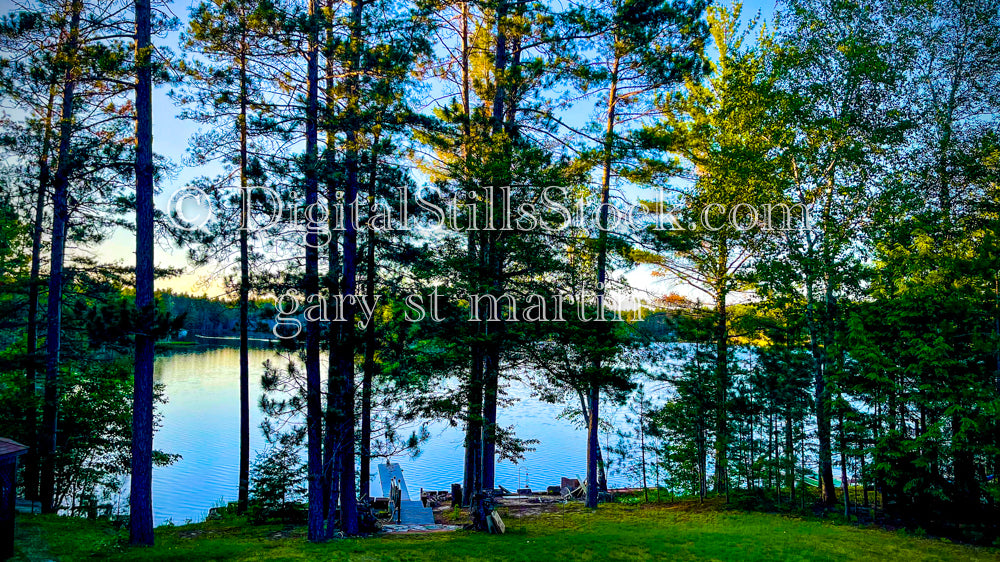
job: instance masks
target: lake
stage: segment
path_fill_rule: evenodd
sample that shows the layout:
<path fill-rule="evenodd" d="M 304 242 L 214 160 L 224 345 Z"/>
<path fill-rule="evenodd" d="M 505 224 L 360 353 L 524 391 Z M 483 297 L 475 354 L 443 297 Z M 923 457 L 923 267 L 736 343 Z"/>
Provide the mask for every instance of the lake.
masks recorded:
<path fill-rule="evenodd" d="M 156 359 L 154 376 L 156 382 L 164 385 L 168 402 L 158 408 L 163 420 L 154 440 L 154 448 L 183 456 L 172 466 L 153 468 L 153 506 L 156 525 L 171 521 L 177 524 L 204 519 L 210 508 L 237 497 L 239 437 L 239 385 L 238 350 L 234 348 L 215 348 L 202 351 L 164 355 Z M 568 420 L 557 419 L 564 406 L 545 403 L 530 397 L 527 388 L 514 381 L 507 391 L 510 396 L 522 400 L 498 412 L 498 424 L 505 427 L 513 425 L 519 438 L 540 440 L 519 465 L 499 460 L 496 469 L 496 483 L 512 490 L 524 482 L 526 471 L 529 484 L 535 490 L 558 484 L 563 476 L 573 478 L 585 476 L 586 433 Z M 401 465 L 408 488 L 414 494 L 419 488 L 449 490 L 452 483 L 462 483 L 464 435 L 462 429 L 439 422 L 429 425 L 431 436 L 418 458 L 398 457 L 391 459 Z M 250 350 L 251 460 L 267 447 L 259 426 L 263 416 L 257 405 L 261 394 L 260 378 L 265 360 L 284 361 L 278 353 L 268 350 Z M 609 474 L 609 483 L 614 486 L 633 484 Z M 372 495 L 379 494 L 377 475 L 372 484 Z"/>

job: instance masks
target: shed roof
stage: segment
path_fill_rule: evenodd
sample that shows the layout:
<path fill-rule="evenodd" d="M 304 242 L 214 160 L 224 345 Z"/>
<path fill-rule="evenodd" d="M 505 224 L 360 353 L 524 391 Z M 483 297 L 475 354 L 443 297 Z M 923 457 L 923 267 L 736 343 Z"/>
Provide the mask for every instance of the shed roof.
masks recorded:
<path fill-rule="evenodd" d="M 15 456 L 23 454 L 30 448 L 26 446 L 7 438 L 0 437 L 0 457 Z"/>

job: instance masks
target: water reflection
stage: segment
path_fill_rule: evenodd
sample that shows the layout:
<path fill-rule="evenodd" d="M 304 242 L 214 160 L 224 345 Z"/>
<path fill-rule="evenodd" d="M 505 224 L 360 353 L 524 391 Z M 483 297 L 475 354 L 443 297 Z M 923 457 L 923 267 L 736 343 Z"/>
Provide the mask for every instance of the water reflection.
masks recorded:
<path fill-rule="evenodd" d="M 155 381 L 165 385 L 168 402 L 162 406 L 163 422 L 154 442 L 158 449 L 183 455 L 174 465 L 154 469 L 153 488 L 154 519 L 158 525 L 170 520 L 176 523 L 202 519 L 212 506 L 236 499 L 238 471 L 239 430 L 239 388 L 238 349 L 218 348 L 205 351 L 158 356 L 155 366 Z M 507 393 L 522 400 L 498 413 L 498 422 L 503 426 L 514 426 L 518 437 L 540 441 L 520 465 L 502 461 L 496 466 L 497 484 L 513 489 L 527 476 L 534 490 L 557 484 L 561 476 L 575 477 L 584 475 L 586 435 L 569 421 L 556 418 L 564 407 L 530 399 L 527 389 L 515 383 Z M 461 429 L 438 423 L 430 425 L 431 438 L 417 459 L 394 458 L 402 467 L 410 490 L 425 489 L 449 490 L 452 483 L 461 482 L 463 457 Z M 265 350 L 250 350 L 251 458 L 266 445 L 259 428 L 262 416 L 257 405 L 261 394 L 260 378 L 265 360 L 284 361 L 276 352 Z M 377 495 L 380 486 L 375 478 L 372 485 L 372 493 Z"/>

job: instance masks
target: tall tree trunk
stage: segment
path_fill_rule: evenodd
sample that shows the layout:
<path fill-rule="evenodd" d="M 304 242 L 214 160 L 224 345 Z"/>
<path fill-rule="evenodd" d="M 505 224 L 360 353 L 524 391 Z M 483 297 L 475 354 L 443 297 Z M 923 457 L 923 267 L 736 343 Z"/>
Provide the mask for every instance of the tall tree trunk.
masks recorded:
<path fill-rule="evenodd" d="M 646 455 L 645 436 L 645 427 L 644 394 L 640 396 L 639 426 L 640 444 L 642 479 L 642 483 L 644 495 L 644 499 L 647 503 L 649 500 L 648 494 L 647 477 Z"/>
<path fill-rule="evenodd" d="M 465 461 L 463 479 L 463 493 L 462 504 L 467 506 L 471 505 L 473 495 L 481 489 L 482 475 L 482 434 L 483 390 L 483 361 L 479 345 L 474 343 L 471 350 L 473 354 L 470 369 L 470 378 L 467 393 L 467 411 L 465 449 Z"/>
<path fill-rule="evenodd" d="M 599 314 L 604 315 L 604 300 L 606 292 L 607 268 L 608 221 L 610 198 L 610 186 L 613 162 L 614 132 L 616 120 L 616 111 L 619 59 L 616 55 L 613 65 L 608 98 L 606 127 L 604 145 L 604 163 L 600 196 L 599 239 L 597 261 L 597 286 L 595 292 Z M 592 380 L 588 396 L 590 415 L 588 422 L 586 507 L 596 509 L 600 490 L 598 479 L 598 458 L 600 446 L 598 442 L 600 387 L 598 382 Z M 594 357 L 594 367 L 598 373 L 602 368 L 602 357 Z M 603 316 L 598 319 L 600 329 L 606 327 Z"/>
<path fill-rule="evenodd" d="M 495 488 L 495 462 L 497 423 L 497 404 L 499 380 L 499 370 L 497 364 L 499 360 L 499 346 L 497 341 L 488 341 L 484 363 L 483 411 L 482 416 L 483 424 L 482 455 L 481 468 L 482 472 L 481 489 L 491 493 Z M 496 338 L 496 334 L 491 337 Z"/>
<path fill-rule="evenodd" d="M 861 452 L 859 455 L 860 465 L 860 472 L 862 487 L 862 500 L 864 508 L 868 508 L 870 504 L 867 492 L 868 492 L 865 462 L 865 448 L 863 444 L 859 443 L 859 448 Z"/>
<path fill-rule="evenodd" d="M 134 545 L 152 545 L 154 541 L 151 495 L 152 477 L 153 413 L 153 369 L 155 337 L 152 332 L 154 315 L 154 186 L 152 115 L 152 70 L 151 9 L 149 0 L 136 0 L 136 59 L 137 65 L 136 106 L 136 305 L 140 315 L 140 331 L 136 333 L 136 343 L 132 431 L 130 513 L 130 542 Z"/>
<path fill-rule="evenodd" d="M 849 488 L 847 478 L 846 463 L 847 459 L 846 450 L 847 443 L 844 424 L 844 414 L 842 410 L 839 414 L 840 444 L 841 483 L 843 498 L 845 517 L 849 517 Z"/>
<path fill-rule="evenodd" d="M 834 305 L 832 293 L 832 284 L 828 278 L 826 285 L 825 296 L 826 303 L 824 321 L 825 326 L 823 339 L 824 347 L 819 357 L 820 367 L 817 372 L 815 395 L 817 418 L 817 431 L 820 477 L 822 483 L 821 500 L 827 505 L 831 506 L 836 504 L 836 492 L 833 478 L 832 451 L 831 408 L 828 384 L 830 363 L 829 356 L 830 350 L 834 343 L 831 324 L 834 311 Z M 825 248 L 828 242 L 824 242 Z"/>
<path fill-rule="evenodd" d="M 825 347 L 822 343 L 823 331 L 819 321 L 816 317 L 816 302 L 814 292 L 814 275 L 811 270 L 807 270 L 805 283 L 807 307 L 806 312 L 807 326 L 810 338 L 810 349 L 813 363 L 815 415 L 816 419 L 819 460 L 818 467 L 822 503 L 833 506 L 836 502 L 833 484 L 831 452 L 831 424 L 829 412 L 829 399 L 827 389 Z M 807 231 L 808 256 L 813 257 L 815 247 L 811 234 Z M 830 228 L 828 224 L 824 223 L 826 228 Z"/>
<path fill-rule="evenodd" d="M 597 508 L 599 489 L 597 482 L 597 459 L 599 447 L 598 437 L 599 409 L 600 394 L 598 385 L 591 385 L 588 395 L 588 399 L 590 414 L 588 429 L 587 452 L 587 468 L 586 475 L 587 483 L 585 505 L 589 508 Z"/>
<path fill-rule="evenodd" d="M 600 492 L 607 492 L 607 486 L 606 469 L 603 457 L 603 450 L 598 441 L 597 453 L 597 476 L 598 488 Z M 579 390 L 577 391 L 581 409 L 581 413 L 584 422 L 584 426 L 589 429 L 590 425 L 590 420 L 589 387 L 586 392 Z"/>
<path fill-rule="evenodd" d="M 342 447 L 340 447 L 338 429 L 341 422 L 342 398 L 339 383 L 339 358 L 342 352 L 342 327 L 340 322 L 331 322 L 327 338 L 329 353 L 327 369 L 327 387 L 324 423 L 326 430 L 323 437 L 323 511 L 326 524 L 326 533 L 331 536 L 336 526 L 338 512 Z M 341 261 L 339 247 L 339 232 L 335 216 L 336 186 L 333 180 L 334 148 L 334 133 L 328 129 L 326 137 L 327 200 L 331 208 L 328 217 L 328 229 L 330 237 L 328 244 L 328 264 L 327 281 L 328 295 L 340 295 Z M 328 92 L 332 92 L 332 79 L 328 78 Z"/>
<path fill-rule="evenodd" d="M 785 452 L 787 457 L 786 464 L 786 476 L 790 491 L 790 503 L 794 503 L 795 499 L 795 455 L 793 439 L 794 424 L 790 408 L 786 409 L 785 428 Z"/>
<path fill-rule="evenodd" d="M 337 197 L 336 150 L 336 129 L 334 123 L 336 88 L 333 53 L 336 39 L 333 29 L 334 0 L 329 0 L 327 4 L 328 13 L 324 20 L 327 56 L 325 66 L 326 72 L 324 118 L 323 128 L 325 132 L 324 177 L 326 184 L 327 214 L 329 238 L 327 247 L 328 251 L 327 289 L 330 296 L 340 295 L 342 265 L 339 248 L 342 227 L 338 224 L 336 212 L 344 210 Z M 337 527 L 341 463 L 341 449 L 338 431 L 341 421 L 342 399 L 339 381 L 339 358 L 342 354 L 343 332 L 341 322 L 330 322 L 327 340 L 329 352 L 327 370 L 326 405 L 324 421 L 325 432 L 323 438 L 323 508 L 327 535 L 331 535 Z"/>
<path fill-rule="evenodd" d="M 696 422 L 696 449 L 698 469 L 698 485 L 699 501 L 704 502 L 707 490 L 707 451 L 704 418 L 705 416 L 704 412 L 699 412 Z"/>
<path fill-rule="evenodd" d="M 58 510 L 55 500 L 55 457 L 57 446 L 58 393 L 61 337 L 61 310 L 63 287 L 65 245 L 68 217 L 68 193 L 69 177 L 74 157 L 71 150 L 71 140 L 73 129 L 74 95 L 76 84 L 76 59 L 79 40 L 79 26 L 83 7 L 82 0 L 74 0 L 71 6 L 71 18 L 68 42 L 66 46 L 67 66 L 63 90 L 60 126 L 60 140 L 57 171 L 53 187 L 53 229 L 51 246 L 50 275 L 48 286 L 47 341 L 46 369 L 44 391 L 42 434 L 38 444 L 43 456 L 40 483 L 40 496 L 43 512 L 52 513 Z"/>
<path fill-rule="evenodd" d="M 44 211 L 47 200 L 51 174 L 49 160 L 52 138 L 52 121 L 54 113 L 56 88 L 50 88 L 44 126 L 42 148 L 38 163 L 39 172 L 33 223 L 31 264 L 28 289 L 27 350 L 26 367 L 27 391 L 25 432 L 28 437 L 29 452 L 25 456 L 24 483 L 26 499 L 37 500 L 39 496 L 39 475 L 38 426 L 36 401 L 37 397 L 38 353 L 38 317 L 42 244 L 42 237 L 44 230 Z"/>
<path fill-rule="evenodd" d="M 495 460 L 497 427 L 496 420 L 503 327 L 502 321 L 492 324 L 485 321 L 486 339 L 484 362 L 482 474 L 481 488 L 491 492 L 495 486 Z M 497 10 L 497 29 L 495 63 L 495 74 L 496 84 L 492 112 L 492 124 L 494 136 L 504 133 L 506 98 L 507 42 L 506 21 L 508 6 L 505 1 L 500 1 Z M 490 290 L 493 295 L 498 297 L 501 290 L 502 257 L 499 248 L 499 235 L 494 231 L 484 231 L 487 242 L 485 251 Z M 499 189 L 493 189 L 493 208 L 494 213 L 503 207 L 498 198 L 502 195 Z M 506 186 L 505 178 L 494 182 L 494 188 Z M 502 224 L 493 217 L 493 224 Z"/>
<path fill-rule="evenodd" d="M 360 469 L 359 480 L 360 485 L 359 496 L 366 499 L 370 497 L 371 459 L 371 414 L 372 388 L 376 371 L 375 354 L 377 345 L 374 318 L 368 318 L 365 333 L 365 353 L 363 369 L 361 411 Z M 367 232 L 365 293 L 374 316 L 374 309 L 377 271 L 375 257 L 376 229 L 368 227 Z M 368 197 L 370 208 L 374 208 L 377 185 L 378 153 L 378 136 L 376 134 L 371 151 L 371 167 Z"/>
<path fill-rule="evenodd" d="M 777 488 L 777 496 L 780 505 L 781 491 L 780 485 L 776 486 L 774 476 L 777 453 L 777 448 L 775 430 L 775 418 L 773 410 L 773 405 L 774 401 L 772 399 L 771 406 L 772 410 L 767 413 L 767 480 L 766 487 L 769 491 L 773 488 Z"/>
<path fill-rule="evenodd" d="M 462 505 L 471 505 L 473 496 L 481 487 L 483 385 L 483 358 L 481 344 L 479 340 L 482 327 L 478 322 L 473 325 L 476 332 L 470 343 L 470 374 L 467 390 L 465 452 Z M 461 30 L 462 38 L 461 66 L 462 70 L 463 136 L 462 146 L 466 187 L 468 183 L 471 135 L 471 116 L 470 97 L 471 81 L 469 67 L 469 2 L 463 2 Z M 479 264 L 479 255 L 476 240 L 478 232 L 474 229 L 469 229 L 467 236 L 467 256 L 469 264 Z M 478 267 L 469 267 L 468 289 L 470 294 L 478 294 L 478 284 L 484 271 Z"/>
<path fill-rule="evenodd" d="M 342 327 L 340 322 L 331 322 L 328 334 L 328 348 L 330 352 L 327 371 L 327 387 L 325 421 L 323 468 L 323 509 L 328 535 L 336 528 L 341 463 L 341 449 L 338 431 L 341 421 L 342 399 L 339 382 L 339 358 L 342 354 Z M 339 244 L 340 236 L 335 216 L 336 194 L 335 176 L 332 172 L 334 163 L 335 135 L 332 130 L 328 128 L 326 138 L 327 190 L 327 200 L 331 208 L 328 217 L 328 229 L 330 236 L 328 247 L 328 269 L 327 282 L 329 295 L 340 295 L 340 277 L 342 273 Z M 328 94 L 333 92 L 332 78 L 328 78 Z M 333 63 L 327 63 L 328 76 L 332 76 L 331 69 Z M 332 100 L 332 96 L 328 95 L 327 100 Z"/>
<path fill-rule="evenodd" d="M 239 357 L 240 383 L 240 453 L 239 470 L 238 513 L 243 514 L 247 512 L 249 491 L 250 440 L 249 360 L 248 325 L 250 279 L 249 262 L 249 243 L 250 195 L 248 191 L 247 164 L 247 116 L 248 102 L 246 36 L 245 30 L 242 37 L 239 65 L 240 81 L 240 112 L 238 123 L 240 138 L 241 227 L 240 232 L 240 282 L 239 295 L 240 317 L 240 353 Z"/>
<path fill-rule="evenodd" d="M 757 485 L 756 476 L 754 469 L 754 464 L 756 448 L 755 432 L 753 422 L 755 417 L 749 416 L 746 423 L 747 431 L 748 451 L 746 456 L 747 484 L 748 490 L 754 491 Z M 751 407 L 753 407 L 753 394 L 750 394 Z"/>
<path fill-rule="evenodd" d="M 728 254 L 724 240 L 721 245 L 719 260 L 719 285 L 716 289 L 716 355 L 716 417 L 715 466 L 714 484 L 716 494 L 725 493 L 728 501 L 729 497 L 728 482 L 728 445 L 729 439 L 728 402 L 730 379 L 728 366 L 728 322 L 726 269 L 728 265 Z"/>
<path fill-rule="evenodd" d="M 320 333 L 319 318 L 306 316 L 306 398 L 308 498 L 308 540 L 316 543 L 325 539 L 322 440 L 323 427 L 321 397 L 320 356 Z M 305 126 L 306 132 L 305 175 L 305 206 L 313 209 L 318 203 L 318 63 L 319 51 L 318 8 L 315 0 L 308 1 L 307 99 Z M 305 254 L 304 292 L 307 299 L 320 298 L 318 272 L 318 225 L 313 221 L 308 221 Z"/>
<path fill-rule="evenodd" d="M 343 294 L 346 320 L 343 324 L 343 352 L 340 358 L 340 376 L 342 387 L 343 416 L 341 434 L 342 459 L 340 495 L 342 532 L 348 537 L 358 534 L 355 475 L 355 396 L 354 379 L 355 325 L 355 306 L 357 274 L 357 230 L 356 201 L 358 197 L 358 153 L 360 138 L 357 121 L 360 117 L 359 104 L 359 76 L 361 69 L 363 10 L 362 0 L 352 0 L 350 22 L 350 56 L 348 72 L 348 120 L 346 160 L 347 176 L 345 195 L 346 204 L 343 259 L 344 263 Z"/>

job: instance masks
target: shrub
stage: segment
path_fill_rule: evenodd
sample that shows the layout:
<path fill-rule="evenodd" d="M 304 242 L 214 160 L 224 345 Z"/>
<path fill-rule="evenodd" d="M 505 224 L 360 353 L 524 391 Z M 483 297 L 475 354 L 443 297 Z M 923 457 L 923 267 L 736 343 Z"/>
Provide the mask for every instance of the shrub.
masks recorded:
<path fill-rule="evenodd" d="M 255 524 L 275 520 L 286 522 L 297 522 L 305 519 L 306 509 L 300 504 L 306 493 L 305 485 L 305 468 L 300 455 L 300 447 L 289 441 L 285 441 L 258 455 L 251 469 L 251 492 L 248 519 Z"/>

